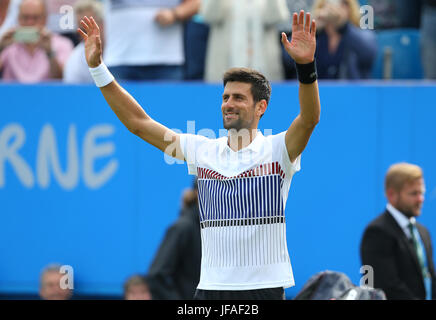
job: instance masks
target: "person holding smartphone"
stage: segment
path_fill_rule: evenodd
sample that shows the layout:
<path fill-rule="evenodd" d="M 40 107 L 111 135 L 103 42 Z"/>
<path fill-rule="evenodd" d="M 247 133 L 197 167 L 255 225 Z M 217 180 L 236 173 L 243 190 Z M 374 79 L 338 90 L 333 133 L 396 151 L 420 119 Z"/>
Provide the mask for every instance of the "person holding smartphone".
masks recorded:
<path fill-rule="evenodd" d="M 18 26 L 5 32 L 3 36 L 0 40 L 0 68 L 3 80 L 26 83 L 33 83 L 57 79 L 61 79 L 63 67 L 68 57 L 73 49 L 73 44 L 69 39 L 50 32 L 45 26 L 47 18 L 46 4 L 44 0 L 24 0 L 20 3 L 18 18 Z"/>

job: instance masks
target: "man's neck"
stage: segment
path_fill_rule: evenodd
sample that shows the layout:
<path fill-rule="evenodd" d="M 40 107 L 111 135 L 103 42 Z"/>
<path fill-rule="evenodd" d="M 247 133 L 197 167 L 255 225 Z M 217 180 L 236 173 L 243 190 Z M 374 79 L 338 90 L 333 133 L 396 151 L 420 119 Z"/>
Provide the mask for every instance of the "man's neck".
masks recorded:
<path fill-rule="evenodd" d="M 228 132 L 228 136 L 227 143 L 230 148 L 235 152 L 240 150 L 246 147 L 251 144 L 251 143 L 255 138 L 257 134 L 257 128 L 253 128 L 255 129 L 242 129 L 238 131 L 231 129 Z"/>

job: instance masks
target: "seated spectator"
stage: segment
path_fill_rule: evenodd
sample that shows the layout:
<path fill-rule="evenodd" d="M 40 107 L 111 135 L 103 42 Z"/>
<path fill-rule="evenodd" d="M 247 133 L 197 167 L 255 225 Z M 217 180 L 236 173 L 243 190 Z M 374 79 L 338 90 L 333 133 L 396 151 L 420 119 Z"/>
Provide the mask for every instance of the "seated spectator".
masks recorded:
<path fill-rule="evenodd" d="M 183 28 L 182 23 L 197 13 L 200 0 L 116 0 L 106 0 L 105 5 L 106 46 L 104 60 L 115 77 L 121 80 L 183 80 L 184 75 Z"/>
<path fill-rule="evenodd" d="M 318 75 L 320 79 L 365 79 L 369 77 L 371 72 L 372 66 L 376 56 L 377 48 L 375 33 L 371 30 L 363 30 L 359 28 L 360 18 L 359 3 L 355 0 L 342 0 L 338 1 L 328 0 L 317 0 L 314 4 L 313 11 L 314 17 L 317 22 L 317 47 L 315 55 L 317 62 Z"/>
<path fill-rule="evenodd" d="M 19 6 L 21 0 L 10 0 L 6 1 L 0 1 L 0 38 L 2 37 L 5 32 L 13 27 L 17 24 L 17 21 Z"/>
<path fill-rule="evenodd" d="M 41 299 L 48 300 L 69 300 L 72 295 L 72 290 L 67 288 L 63 289 L 61 286 L 62 277 L 65 275 L 61 273 L 61 266 L 56 264 L 46 266 L 43 270 L 40 277 L 40 282 L 39 295 Z"/>
<path fill-rule="evenodd" d="M 205 80 L 211 82 L 220 82 L 225 71 L 232 67 L 246 67 L 258 70 L 272 81 L 278 81 L 284 79 L 284 73 L 281 61 L 281 51 L 278 34 L 278 26 L 280 22 L 290 21 L 290 16 L 285 0 L 260 0 L 254 1 L 240 0 L 236 1 L 230 0 L 202 0 L 200 12 L 210 27 L 206 61 Z"/>
<path fill-rule="evenodd" d="M 436 14 L 436 0 L 424 0 L 424 6 L 422 11 L 421 28 L 421 49 L 422 61 L 425 78 L 430 79 L 436 79 Z"/>
<path fill-rule="evenodd" d="M 152 300 L 152 296 L 149 287 L 148 282 L 146 277 L 141 275 L 134 275 L 129 277 L 124 284 L 124 300 Z"/>
<path fill-rule="evenodd" d="M 73 45 L 70 40 L 50 32 L 45 26 L 46 22 L 46 8 L 45 1 L 41 0 L 23 0 L 19 6 L 18 28 L 12 29 L 6 32 L 0 41 L 0 70 L 2 70 L 2 79 L 8 81 L 14 81 L 26 83 L 33 83 L 62 78 L 63 67 L 69 55 L 73 49 Z"/>
<path fill-rule="evenodd" d="M 64 82 L 69 83 L 92 83 L 94 82 L 90 74 L 87 62 L 86 62 L 84 42 L 82 40 L 74 49 L 67 61 L 64 69 L 63 78 Z M 78 24 L 84 16 L 90 17 L 92 16 L 100 27 L 102 45 L 104 48 L 104 33 L 103 10 L 102 2 L 95 0 L 78 0 L 74 6 L 74 10 Z"/>

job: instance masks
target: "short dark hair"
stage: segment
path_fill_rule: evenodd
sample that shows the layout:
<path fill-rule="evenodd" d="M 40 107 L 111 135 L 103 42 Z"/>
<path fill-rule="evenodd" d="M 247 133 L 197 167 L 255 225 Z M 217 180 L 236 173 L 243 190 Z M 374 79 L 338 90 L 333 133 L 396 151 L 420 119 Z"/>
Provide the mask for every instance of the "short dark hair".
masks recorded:
<path fill-rule="evenodd" d="M 138 285 L 142 285 L 146 287 L 149 291 L 148 277 L 144 275 L 135 274 L 131 276 L 123 283 L 123 286 L 125 295 L 130 288 L 130 287 Z"/>
<path fill-rule="evenodd" d="M 268 105 L 270 99 L 271 93 L 271 88 L 270 84 L 268 80 L 264 75 L 257 71 L 252 69 L 246 68 L 231 68 L 224 74 L 223 78 L 223 82 L 224 88 L 228 82 L 236 82 L 251 83 L 251 91 L 253 98 L 255 103 L 265 99 Z"/>

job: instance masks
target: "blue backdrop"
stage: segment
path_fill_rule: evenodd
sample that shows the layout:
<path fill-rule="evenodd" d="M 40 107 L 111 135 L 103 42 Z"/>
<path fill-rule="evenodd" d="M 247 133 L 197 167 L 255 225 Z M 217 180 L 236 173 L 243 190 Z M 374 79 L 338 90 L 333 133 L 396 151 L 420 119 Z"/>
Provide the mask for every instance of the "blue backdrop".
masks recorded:
<path fill-rule="evenodd" d="M 108 107 L 98 89 L 93 86 L 68 86 L 52 84 L 31 86 L 13 85 L 0 85 L 0 293 L 37 293 L 39 272 L 45 265 L 55 262 L 72 266 L 74 270 L 75 290 L 81 294 L 121 295 L 123 281 L 133 273 L 143 273 L 147 271 L 166 229 L 178 216 L 182 190 L 191 185 L 192 177 L 188 176 L 186 165 L 170 162 L 161 152 L 128 132 Z M 297 285 L 287 290 L 287 297 L 293 297 L 313 274 L 326 269 L 345 272 L 355 284 L 359 284 L 360 272 L 359 244 L 363 230 L 367 223 L 384 210 L 383 179 L 389 164 L 400 161 L 413 162 L 423 167 L 427 190 L 426 199 L 420 221 L 436 235 L 436 136 L 435 132 L 436 106 L 434 102 L 436 87 L 434 83 L 362 83 L 346 84 L 322 82 L 320 88 L 322 108 L 321 120 L 302 156 L 302 170 L 294 176 L 286 209 L 288 247 Z M 222 87 L 216 84 L 125 84 L 126 88 L 155 120 L 182 132 L 213 133 L 218 137 L 222 124 L 220 105 Z M 261 131 L 276 133 L 286 130 L 298 112 L 298 87 L 296 83 L 273 84 L 272 100 L 260 125 Z"/>

